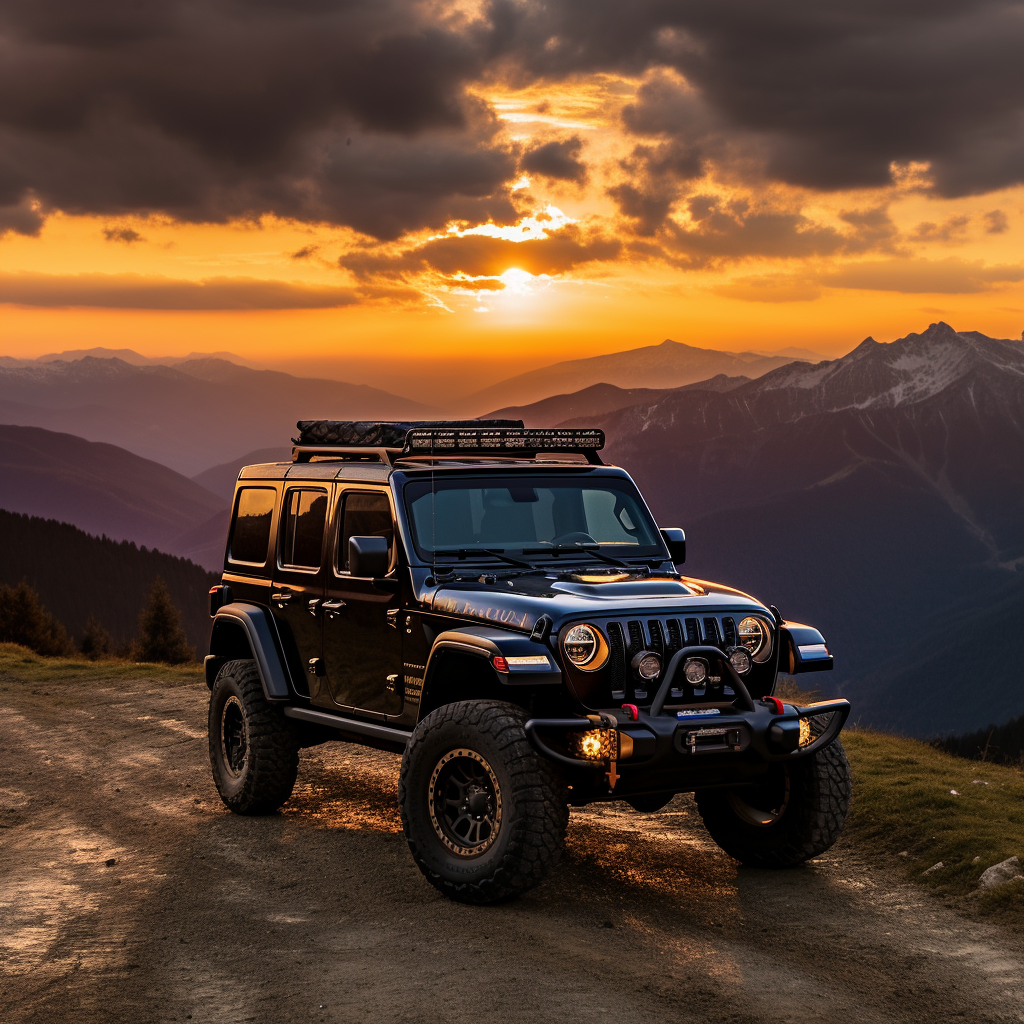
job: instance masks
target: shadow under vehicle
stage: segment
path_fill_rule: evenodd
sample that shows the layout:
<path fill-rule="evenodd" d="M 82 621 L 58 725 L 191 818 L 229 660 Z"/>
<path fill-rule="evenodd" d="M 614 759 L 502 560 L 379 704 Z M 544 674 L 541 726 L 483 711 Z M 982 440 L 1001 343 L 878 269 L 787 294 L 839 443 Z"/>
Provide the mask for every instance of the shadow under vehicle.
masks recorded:
<path fill-rule="evenodd" d="M 335 739 L 403 752 L 398 801 L 411 854 L 429 881 L 452 899 L 481 904 L 515 896 L 543 880 L 561 858 L 570 805 L 623 799 L 639 812 L 656 812 L 677 793 L 693 791 L 708 832 L 725 851 L 747 864 L 776 868 L 800 863 L 833 845 L 843 825 L 850 797 L 849 767 L 838 736 L 850 711 L 845 699 L 796 707 L 773 696 L 778 673 L 830 670 L 833 658 L 821 634 L 736 589 L 679 574 L 686 552 L 682 529 L 659 529 L 629 474 L 600 460 L 601 430 L 525 430 L 521 422 L 389 423 L 302 421 L 291 462 L 245 467 L 237 482 L 221 583 L 210 591 L 213 625 L 205 678 L 210 688 L 209 745 L 214 777 L 224 804 L 242 815 L 273 812 L 292 794 L 301 748 Z"/>

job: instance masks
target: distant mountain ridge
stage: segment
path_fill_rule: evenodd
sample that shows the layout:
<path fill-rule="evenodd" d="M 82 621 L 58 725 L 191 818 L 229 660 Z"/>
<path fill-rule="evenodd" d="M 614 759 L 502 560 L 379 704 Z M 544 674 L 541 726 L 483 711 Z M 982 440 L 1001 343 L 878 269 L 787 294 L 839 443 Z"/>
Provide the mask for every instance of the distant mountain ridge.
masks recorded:
<path fill-rule="evenodd" d="M 209 568 L 221 568 L 228 502 L 165 466 L 109 444 L 88 441 L 72 435 L 30 427 L 0 425 L 0 509 L 71 523 L 89 534 L 123 540 L 203 562 Z M 206 555 L 207 545 L 188 539 L 198 524 L 204 524 L 224 512 L 219 554 Z"/>
<path fill-rule="evenodd" d="M 0 422 L 40 427 L 117 445 L 189 476 L 255 448 L 287 444 L 294 433 L 296 420 L 305 418 L 380 419 L 430 418 L 437 414 L 425 405 L 364 385 L 297 377 L 278 371 L 256 370 L 219 359 L 190 360 L 175 367 L 160 365 L 135 366 L 120 359 L 87 356 L 73 362 L 58 361 L 20 366 L 0 366 Z"/>
<path fill-rule="evenodd" d="M 103 359 L 117 358 L 132 365 L 143 366 L 161 365 L 174 366 L 196 359 L 215 358 L 258 369 L 259 365 L 234 353 L 223 351 L 208 353 L 193 352 L 185 356 L 147 357 L 130 348 L 112 349 L 100 345 L 87 349 L 76 349 L 44 354 L 34 358 L 17 358 L 6 356 L 0 356 L 0 366 L 30 366 L 37 363 L 56 362 L 74 362 L 89 357 Z"/>
<path fill-rule="evenodd" d="M 477 415 L 493 409 L 530 404 L 555 395 L 574 393 L 596 384 L 609 383 L 624 389 L 644 388 L 669 389 L 709 379 L 718 375 L 756 377 L 793 361 L 791 357 L 782 355 L 766 356 L 748 352 L 733 352 L 704 349 L 669 340 L 659 344 L 610 354 L 560 362 L 510 378 L 475 393 L 460 401 L 459 405 Z"/>
<path fill-rule="evenodd" d="M 608 432 L 607 458 L 632 472 L 662 523 L 687 528 L 690 556 L 687 571 L 734 584 L 780 606 L 784 614 L 820 625 L 837 651 L 837 672 L 813 680 L 818 685 L 837 685 L 858 702 L 859 720 L 922 735 L 983 725 L 1022 713 L 1024 698 L 1015 659 L 1005 660 L 1006 632 L 1024 613 L 1024 345 L 938 324 L 887 345 L 868 339 L 840 360 L 785 366 L 727 392 L 696 386 L 585 421 Z M 959 683 L 942 675 L 966 657 L 971 668 Z M 971 701 L 957 699 L 957 685 L 970 688 Z"/>

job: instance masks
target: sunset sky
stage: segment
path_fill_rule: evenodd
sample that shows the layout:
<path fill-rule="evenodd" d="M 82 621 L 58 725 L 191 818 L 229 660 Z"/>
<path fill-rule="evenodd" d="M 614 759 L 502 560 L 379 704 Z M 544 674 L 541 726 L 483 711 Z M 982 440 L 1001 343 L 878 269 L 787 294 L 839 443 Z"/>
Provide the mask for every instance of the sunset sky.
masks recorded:
<path fill-rule="evenodd" d="M 1024 12 L 1020 4 L 954 0 L 788 0 L 784 3 L 579 0 L 444 3 L 395 0 L 91 0 L 1 0 L 0 31 L 0 354 L 21 357 L 99 345 L 161 356 L 227 349 L 257 363 L 362 382 L 408 394 L 427 388 L 467 390 L 548 362 L 674 340 L 711 348 L 774 350 L 795 346 L 837 356 L 868 335 L 887 341 L 938 320 L 1001 337 L 1020 337 L 1024 322 Z"/>

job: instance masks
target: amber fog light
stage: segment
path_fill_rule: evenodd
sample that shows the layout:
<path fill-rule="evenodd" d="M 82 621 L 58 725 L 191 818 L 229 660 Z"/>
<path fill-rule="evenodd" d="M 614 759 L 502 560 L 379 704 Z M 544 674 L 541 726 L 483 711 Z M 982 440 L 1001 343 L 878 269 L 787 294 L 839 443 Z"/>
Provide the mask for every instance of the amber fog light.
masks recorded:
<path fill-rule="evenodd" d="M 574 734 L 573 743 L 576 755 L 589 760 L 601 760 L 609 756 L 613 739 L 609 730 L 596 729 Z"/>

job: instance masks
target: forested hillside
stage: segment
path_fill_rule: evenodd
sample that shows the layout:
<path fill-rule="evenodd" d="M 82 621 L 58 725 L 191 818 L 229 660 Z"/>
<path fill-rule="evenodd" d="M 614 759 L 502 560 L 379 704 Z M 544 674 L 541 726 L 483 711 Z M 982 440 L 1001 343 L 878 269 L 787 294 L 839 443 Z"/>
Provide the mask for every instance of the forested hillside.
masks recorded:
<path fill-rule="evenodd" d="M 163 577 L 174 604 L 179 608 L 189 640 L 202 655 L 209 631 L 207 592 L 219 577 L 186 560 L 128 542 L 93 537 L 69 524 L 0 510 L 0 583 L 15 584 L 24 578 L 40 595 L 44 603 L 78 640 L 89 616 L 94 616 L 111 634 L 118 645 L 125 643 L 135 632 L 140 612 L 146 603 L 155 577 Z"/>

